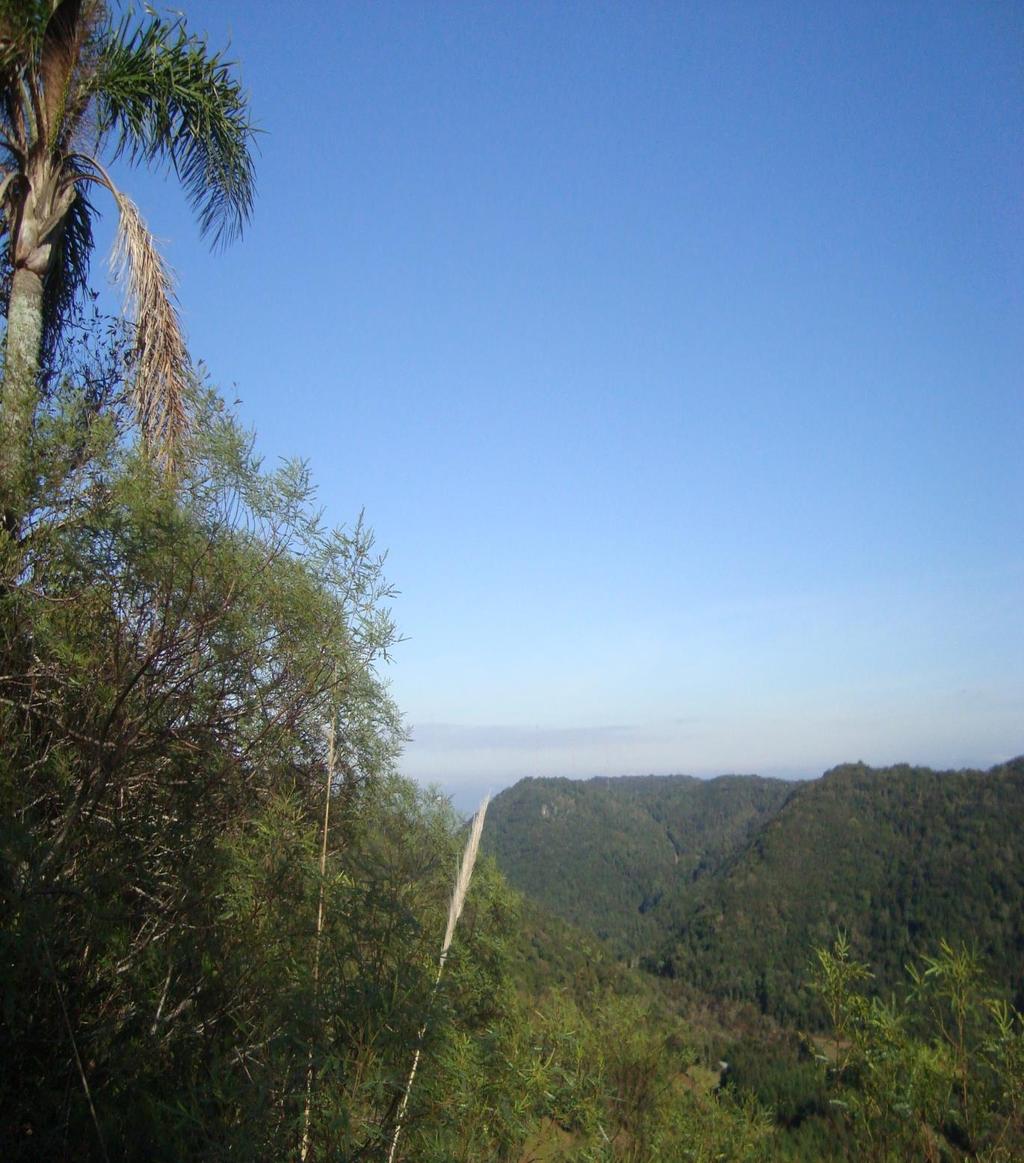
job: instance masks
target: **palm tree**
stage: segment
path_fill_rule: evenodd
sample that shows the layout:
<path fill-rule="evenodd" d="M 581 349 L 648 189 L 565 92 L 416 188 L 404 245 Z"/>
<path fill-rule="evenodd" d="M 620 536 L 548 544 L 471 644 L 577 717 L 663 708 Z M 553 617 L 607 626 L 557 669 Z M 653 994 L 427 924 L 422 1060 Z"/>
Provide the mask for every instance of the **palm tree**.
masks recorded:
<path fill-rule="evenodd" d="M 114 197 L 119 212 L 118 251 L 136 321 L 134 402 L 143 440 L 166 462 L 172 461 L 187 424 L 186 390 L 189 362 L 175 312 L 169 274 L 135 205 L 115 187 L 100 157 L 161 164 L 175 172 L 197 214 L 201 232 L 217 245 L 239 235 L 250 214 L 253 196 L 252 135 L 246 99 L 227 62 L 188 31 L 181 16 L 167 21 L 149 11 L 144 21 L 114 20 L 105 0 L 0 0 L 0 244 L 6 244 L 6 351 L 0 398 L 0 501 L 8 530 L 27 481 L 29 443 L 40 392 L 40 375 L 85 283 L 93 243 L 91 191 L 103 187 Z"/>

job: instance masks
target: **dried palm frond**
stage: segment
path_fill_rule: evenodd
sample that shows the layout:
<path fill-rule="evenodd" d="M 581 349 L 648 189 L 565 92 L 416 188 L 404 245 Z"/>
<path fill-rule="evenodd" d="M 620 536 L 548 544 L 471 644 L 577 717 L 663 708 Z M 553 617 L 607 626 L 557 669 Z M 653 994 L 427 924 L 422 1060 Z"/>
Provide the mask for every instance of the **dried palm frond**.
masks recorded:
<path fill-rule="evenodd" d="M 124 283 L 128 308 L 136 323 L 133 401 L 143 440 L 167 469 L 171 470 L 178 461 L 189 420 L 187 400 L 191 363 L 182 333 L 174 299 L 172 278 L 136 205 L 125 195 L 117 193 L 120 216 L 113 261 L 118 279 Z"/>

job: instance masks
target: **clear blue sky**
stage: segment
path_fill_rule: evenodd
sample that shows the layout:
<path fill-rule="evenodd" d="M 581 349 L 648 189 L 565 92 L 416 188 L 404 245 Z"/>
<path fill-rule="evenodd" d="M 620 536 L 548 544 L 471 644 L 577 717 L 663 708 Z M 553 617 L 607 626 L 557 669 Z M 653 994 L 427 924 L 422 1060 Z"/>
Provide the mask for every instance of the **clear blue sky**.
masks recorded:
<path fill-rule="evenodd" d="M 308 457 L 329 518 L 349 523 L 363 507 L 388 555 L 403 643 L 388 674 L 413 733 L 404 769 L 468 798 L 527 774 L 750 771 L 808 776 L 846 759 L 985 765 L 1024 751 L 1024 221 L 1024 7 L 1012 3 L 342 4 L 321 0 L 289 7 L 231 2 L 184 4 L 191 26 L 232 47 L 261 127 L 258 206 L 246 239 L 223 256 L 205 253 L 174 183 L 125 176 L 176 267 L 190 345 L 257 433 L 264 454 Z"/>

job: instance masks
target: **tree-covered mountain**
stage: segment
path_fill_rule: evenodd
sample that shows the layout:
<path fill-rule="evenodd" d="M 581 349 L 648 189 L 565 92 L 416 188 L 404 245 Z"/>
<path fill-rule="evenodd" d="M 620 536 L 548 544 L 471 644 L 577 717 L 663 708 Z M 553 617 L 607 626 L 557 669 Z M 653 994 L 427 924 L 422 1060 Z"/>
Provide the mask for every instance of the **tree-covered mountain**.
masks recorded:
<path fill-rule="evenodd" d="M 1024 868 L 1016 838 L 1024 811 L 1024 759 L 986 771 L 941 772 L 904 766 L 875 770 L 860 764 L 837 767 L 818 780 L 794 785 L 745 775 L 701 781 L 686 777 L 601 779 L 582 782 L 553 779 L 524 780 L 495 799 L 490 847 L 512 883 L 565 917 L 611 940 L 618 952 L 719 995 L 749 1000 L 782 1019 L 806 1021 L 819 1015 L 806 985 L 809 948 L 827 944 L 838 928 L 848 930 L 855 951 L 872 962 L 879 991 L 896 985 L 911 954 L 943 938 L 973 942 L 993 978 L 1018 997 L 1024 984 Z"/>
<path fill-rule="evenodd" d="M 989 771 L 939 772 L 905 765 L 876 771 L 861 764 L 838 767 L 820 779 L 800 786 L 778 813 L 714 880 L 701 884 L 688 899 L 677 898 L 664 918 L 663 968 L 713 990 L 756 999 L 763 1008 L 783 1018 L 809 1018 L 806 949 L 825 944 L 839 927 L 848 931 L 854 950 L 872 963 L 877 987 L 882 993 L 896 986 L 915 951 L 934 946 L 941 937 L 974 945 L 993 979 L 1018 996 L 1024 982 L 1024 871 L 1017 838 L 1024 813 L 1024 760 L 1018 759 Z"/>
<path fill-rule="evenodd" d="M 565 918 L 597 933 L 622 955 L 649 953 L 662 933 L 660 917 L 665 900 L 717 869 L 771 817 L 792 792 L 792 784 L 749 776 L 727 776 L 707 781 L 685 776 L 576 780 L 526 778 L 494 799 L 486 844 L 513 885 Z"/>

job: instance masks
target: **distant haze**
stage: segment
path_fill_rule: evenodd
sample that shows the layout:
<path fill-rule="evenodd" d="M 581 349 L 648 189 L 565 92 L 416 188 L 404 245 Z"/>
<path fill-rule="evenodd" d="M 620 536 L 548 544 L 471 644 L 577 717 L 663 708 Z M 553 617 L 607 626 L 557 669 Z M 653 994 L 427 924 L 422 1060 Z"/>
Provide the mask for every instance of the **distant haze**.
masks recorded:
<path fill-rule="evenodd" d="M 963 746 L 964 716 L 951 717 L 945 730 L 933 730 L 933 741 L 898 740 L 898 728 L 884 721 L 857 723 L 852 718 L 818 721 L 813 737 L 809 727 L 803 745 L 794 727 L 795 744 L 789 735 L 790 724 L 748 723 L 748 743 L 740 732 L 730 739 L 724 726 L 699 728 L 694 723 L 586 728 L 556 728 L 427 724 L 413 728 L 413 739 L 406 751 L 403 769 L 420 782 L 437 784 L 462 810 L 470 810 L 485 792 L 495 792 L 527 776 L 559 776 L 573 778 L 651 774 L 687 774 L 705 778 L 721 774 L 752 774 L 787 779 L 815 778 L 841 762 L 863 761 L 875 766 L 906 762 L 938 768 L 987 768 L 1024 751 L 1017 728 L 1021 714 L 1005 714 L 1005 751 L 989 752 L 978 740 L 973 754 Z M 978 737 L 991 730 L 991 723 L 983 722 L 977 728 Z"/>

